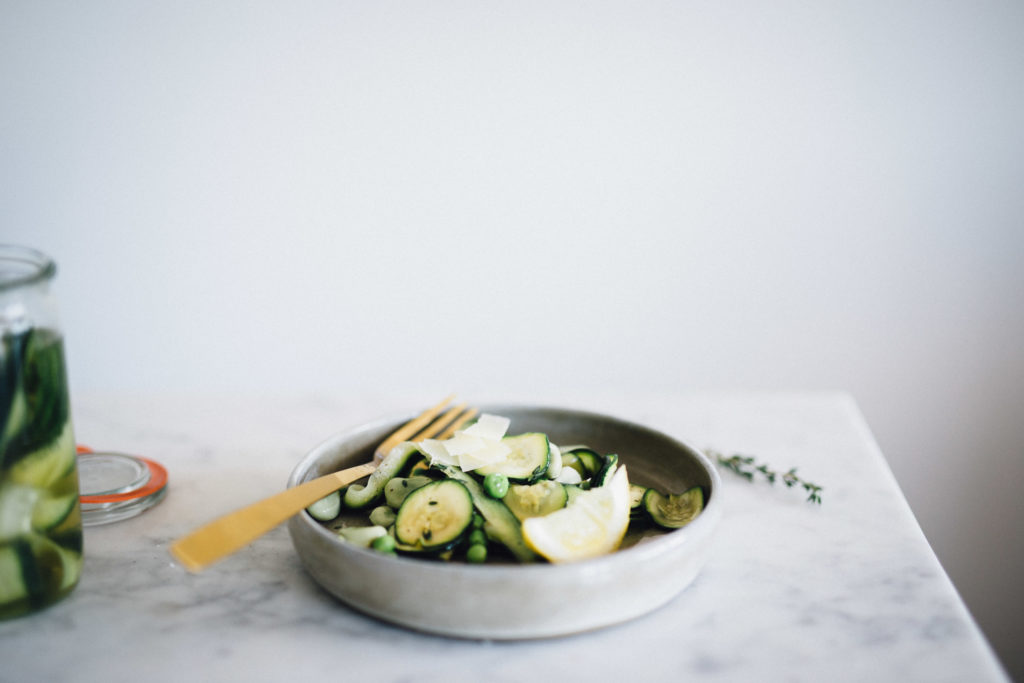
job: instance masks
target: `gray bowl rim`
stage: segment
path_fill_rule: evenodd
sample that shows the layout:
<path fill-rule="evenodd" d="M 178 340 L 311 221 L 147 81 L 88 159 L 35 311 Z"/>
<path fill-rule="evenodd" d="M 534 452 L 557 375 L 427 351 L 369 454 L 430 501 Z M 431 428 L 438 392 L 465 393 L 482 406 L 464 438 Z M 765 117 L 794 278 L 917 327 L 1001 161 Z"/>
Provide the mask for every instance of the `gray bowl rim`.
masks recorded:
<path fill-rule="evenodd" d="M 490 577 L 501 578 L 504 574 L 510 578 L 536 574 L 577 574 L 581 572 L 605 573 L 622 571 L 620 565 L 631 566 L 638 562 L 655 559 L 687 544 L 691 537 L 712 534 L 722 514 L 722 488 L 720 476 L 708 457 L 700 450 L 684 441 L 663 432 L 636 422 L 588 410 L 542 405 L 508 403 L 486 403 L 478 406 L 479 412 L 502 415 L 502 411 L 538 411 L 570 414 L 574 416 L 605 421 L 625 428 L 649 432 L 680 449 L 698 461 L 706 472 L 710 482 L 709 492 L 703 512 L 686 527 L 648 538 L 632 546 L 600 557 L 568 563 L 480 564 L 437 562 L 411 557 L 393 556 L 340 541 L 335 534 L 304 512 L 292 519 L 310 527 L 326 542 L 343 552 L 363 553 L 383 563 L 399 562 L 406 566 L 421 567 L 424 574 L 483 573 Z M 293 469 L 287 483 L 289 488 L 305 481 L 305 475 L 327 450 L 366 432 L 373 432 L 389 427 L 396 428 L 420 413 L 405 413 L 384 416 L 338 432 L 322 441 L 307 453 Z"/>

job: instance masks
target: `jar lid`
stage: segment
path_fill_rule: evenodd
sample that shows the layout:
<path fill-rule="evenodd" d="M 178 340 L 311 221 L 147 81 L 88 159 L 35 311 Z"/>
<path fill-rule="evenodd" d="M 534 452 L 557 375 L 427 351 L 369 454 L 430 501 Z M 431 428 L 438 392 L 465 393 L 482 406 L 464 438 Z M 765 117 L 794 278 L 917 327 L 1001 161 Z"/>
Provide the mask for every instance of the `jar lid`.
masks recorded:
<path fill-rule="evenodd" d="M 83 526 L 95 526 L 119 521 L 133 517 L 152 507 L 161 501 L 166 493 L 167 471 L 162 465 L 148 458 L 120 453 L 95 451 L 79 446 L 78 467 L 80 487 L 80 498 Z"/>

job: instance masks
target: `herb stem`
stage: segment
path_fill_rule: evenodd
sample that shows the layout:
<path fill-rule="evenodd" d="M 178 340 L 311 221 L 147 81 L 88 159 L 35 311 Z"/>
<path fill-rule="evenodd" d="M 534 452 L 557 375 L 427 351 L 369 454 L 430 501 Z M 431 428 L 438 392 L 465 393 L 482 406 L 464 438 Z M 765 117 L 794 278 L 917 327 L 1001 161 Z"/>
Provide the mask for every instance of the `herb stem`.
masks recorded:
<path fill-rule="evenodd" d="M 798 476 L 796 467 L 783 472 L 776 471 L 766 464 L 758 463 L 754 456 L 735 454 L 728 456 L 708 448 L 706 452 L 721 466 L 750 481 L 754 481 L 755 475 L 759 474 L 772 484 L 780 479 L 788 489 L 797 486 L 802 487 L 808 494 L 807 502 L 821 504 L 821 493 L 823 487 L 805 480 Z"/>

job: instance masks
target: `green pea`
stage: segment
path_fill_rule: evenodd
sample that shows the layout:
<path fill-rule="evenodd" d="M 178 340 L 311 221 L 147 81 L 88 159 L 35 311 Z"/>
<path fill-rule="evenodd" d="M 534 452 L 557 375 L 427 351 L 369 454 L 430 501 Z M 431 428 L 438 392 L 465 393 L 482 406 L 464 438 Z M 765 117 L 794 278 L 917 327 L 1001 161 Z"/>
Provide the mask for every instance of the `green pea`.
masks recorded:
<path fill-rule="evenodd" d="M 479 529 L 483 527 L 486 521 L 485 518 L 475 511 L 473 514 L 473 524 L 474 528 Z"/>
<path fill-rule="evenodd" d="M 481 529 L 476 529 L 470 533 L 468 541 L 470 545 L 482 545 L 486 546 L 487 542 L 487 538 L 485 533 Z"/>
<path fill-rule="evenodd" d="M 472 563 L 482 563 L 486 561 L 487 557 L 487 549 L 485 545 L 475 544 L 469 547 L 466 554 L 466 561 Z"/>
<path fill-rule="evenodd" d="M 485 491 L 491 498 L 501 499 L 507 494 L 509 486 L 509 481 L 506 475 L 492 472 L 486 475 L 483 483 Z"/>
<path fill-rule="evenodd" d="M 374 550 L 384 553 L 394 553 L 396 545 L 393 537 L 389 535 L 383 535 L 374 539 L 371 545 Z"/>

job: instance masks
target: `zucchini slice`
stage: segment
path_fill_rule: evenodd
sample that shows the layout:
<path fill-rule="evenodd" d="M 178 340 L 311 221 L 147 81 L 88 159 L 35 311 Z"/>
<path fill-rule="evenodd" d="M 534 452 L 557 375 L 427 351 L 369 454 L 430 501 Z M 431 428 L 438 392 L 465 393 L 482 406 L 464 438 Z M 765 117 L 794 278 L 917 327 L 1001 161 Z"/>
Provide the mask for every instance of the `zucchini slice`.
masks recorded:
<path fill-rule="evenodd" d="M 410 493 L 401 504 L 395 520 L 395 540 L 401 544 L 427 551 L 440 551 L 451 547 L 458 542 L 472 525 L 474 505 L 467 487 L 456 480 L 440 480 L 418 488 Z"/>
<path fill-rule="evenodd" d="M 565 507 L 568 500 L 568 494 L 564 485 L 546 479 L 531 485 L 511 485 L 503 501 L 516 517 L 521 521 L 531 517 L 543 516 Z"/>
<path fill-rule="evenodd" d="M 340 491 L 334 491 L 323 498 L 315 502 L 305 509 L 314 519 L 324 522 L 335 519 L 340 513 L 342 497 Z"/>
<path fill-rule="evenodd" d="M 397 446 L 388 453 L 377 468 L 369 477 L 366 484 L 352 484 L 345 490 L 344 503 L 348 508 L 357 509 L 364 508 L 375 502 L 381 495 L 387 482 L 399 473 L 413 457 L 419 455 L 418 447 L 409 441 Z"/>
<path fill-rule="evenodd" d="M 396 511 L 387 505 L 382 505 L 373 509 L 369 515 L 369 520 L 371 524 L 387 528 L 393 527 L 396 517 Z"/>
<path fill-rule="evenodd" d="M 617 454 L 607 454 L 601 458 L 599 467 L 590 480 L 590 487 L 593 488 L 603 486 L 609 482 L 617 469 L 619 462 L 619 458 Z"/>
<path fill-rule="evenodd" d="M 542 433 L 526 433 L 520 435 L 503 437 L 502 443 L 510 447 L 511 451 L 504 461 L 481 467 L 476 470 L 482 476 L 493 473 L 505 474 L 511 481 L 522 483 L 533 483 L 546 474 L 548 469 L 550 458 L 550 444 L 546 435 Z"/>
<path fill-rule="evenodd" d="M 369 547 L 376 538 L 387 535 L 387 529 L 378 525 L 370 525 L 372 526 L 352 527 L 342 527 L 336 532 L 339 537 L 352 544 L 361 547 Z"/>
<path fill-rule="evenodd" d="M 585 489 L 578 485 L 563 484 L 563 487 L 566 492 L 567 498 L 566 506 L 567 505 L 571 504 Z"/>
<path fill-rule="evenodd" d="M 442 466 L 438 468 L 449 477 L 464 484 L 469 491 L 476 509 L 485 520 L 483 527 L 488 538 L 501 543 L 521 562 L 529 562 L 535 560 L 537 556 L 524 540 L 520 521 L 502 500 L 494 499 L 487 495 L 482 486 L 477 480 L 457 467 Z"/>
<path fill-rule="evenodd" d="M 648 489 L 646 487 L 630 483 L 629 491 L 630 493 L 630 508 L 631 516 L 643 515 L 645 512 L 643 505 L 643 499 Z"/>
<path fill-rule="evenodd" d="M 549 479 L 556 480 L 561 473 L 563 466 L 561 452 L 558 446 L 549 442 L 549 461 L 545 475 Z"/>
<path fill-rule="evenodd" d="M 419 475 L 406 478 L 404 477 L 395 477 L 388 481 L 384 488 L 384 495 L 386 504 L 396 510 L 401 506 L 407 496 L 415 490 L 433 482 L 435 480 L 426 476 Z"/>
<path fill-rule="evenodd" d="M 562 449 L 563 465 L 573 467 L 580 474 L 582 479 L 588 479 L 598 472 L 601 467 L 603 458 L 596 451 L 585 446 L 573 446 Z"/>
<path fill-rule="evenodd" d="M 425 457 L 416 460 L 408 470 L 407 477 L 424 476 L 429 472 L 430 466 L 429 460 Z"/>
<path fill-rule="evenodd" d="M 681 494 L 663 494 L 653 489 L 648 489 L 643 498 L 642 504 L 647 513 L 655 524 L 664 528 L 677 529 L 686 525 L 699 515 L 704 506 L 704 493 L 702 487 L 695 486 L 688 489 Z"/>

